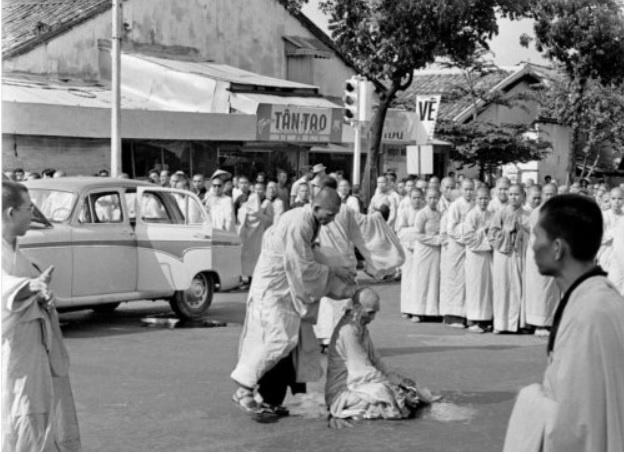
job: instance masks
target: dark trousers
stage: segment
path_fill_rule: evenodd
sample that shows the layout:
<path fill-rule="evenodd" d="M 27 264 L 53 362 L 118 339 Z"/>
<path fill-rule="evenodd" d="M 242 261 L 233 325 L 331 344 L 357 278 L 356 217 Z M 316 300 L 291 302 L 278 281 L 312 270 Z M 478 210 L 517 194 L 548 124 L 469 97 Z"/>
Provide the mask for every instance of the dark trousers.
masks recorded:
<path fill-rule="evenodd" d="M 294 363 L 293 352 L 286 357 L 282 359 L 259 380 L 258 384 L 259 386 L 258 391 L 265 403 L 274 406 L 282 405 L 287 393 L 287 389 L 291 388 L 292 394 L 302 393 L 306 392 L 306 383 L 296 383 L 296 372 Z"/>

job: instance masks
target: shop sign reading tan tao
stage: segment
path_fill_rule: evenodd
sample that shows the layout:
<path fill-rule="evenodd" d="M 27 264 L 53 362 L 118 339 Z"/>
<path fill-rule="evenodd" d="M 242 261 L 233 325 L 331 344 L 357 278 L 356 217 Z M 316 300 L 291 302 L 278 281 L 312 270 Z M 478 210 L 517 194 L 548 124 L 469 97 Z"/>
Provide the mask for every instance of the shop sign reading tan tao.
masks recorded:
<path fill-rule="evenodd" d="M 291 142 L 341 142 L 343 124 L 341 109 L 304 107 L 291 105 L 269 104 L 260 104 L 257 111 L 257 140 L 262 141 Z"/>

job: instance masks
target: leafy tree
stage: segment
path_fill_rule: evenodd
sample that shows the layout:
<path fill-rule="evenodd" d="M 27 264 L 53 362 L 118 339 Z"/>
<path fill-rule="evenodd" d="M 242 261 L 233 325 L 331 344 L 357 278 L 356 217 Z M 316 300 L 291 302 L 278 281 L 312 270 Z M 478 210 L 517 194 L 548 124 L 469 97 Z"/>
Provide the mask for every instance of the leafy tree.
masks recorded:
<path fill-rule="evenodd" d="M 384 123 L 387 111 L 398 92 L 404 90 L 411 84 L 414 71 L 434 62 L 437 57 L 460 59 L 472 54 L 478 45 L 487 47 L 487 41 L 498 32 L 497 18 L 501 14 L 513 19 L 528 13 L 528 8 L 532 0 L 324 0 L 319 5 L 329 18 L 329 27 L 332 36 L 339 48 L 350 57 L 362 75 L 373 81 L 381 82 L 378 93 L 380 102 L 375 112 L 370 129 L 371 145 L 367 155 L 364 190 L 368 197 L 371 183 L 380 170 L 380 148 Z"/>
<path fill-rule="evenodd" d="M 451 61 L 445 65 L 459 69 L 463 77 L 462 83 L 451 85 L 447 90 L 446 102 L 469 102 L 472 112 L 472 119 L 464 123 L 441 119 L 437 123 L 437 136 L 454 144 L 449 158 L 468 167 L 478 166 L 480 170 L 480 178 L 484 180 L 487 173 L 491 179 L 494 168 L 510 163 L 525 162 L 542 159 L 550 148 L 550 144 L 540 139 L 529 137 L 527 124 L 496 124 L 479 121 L 478 117 L 481 107 L 489 105 L 500 105 L 511 108 L 516 107 L 526 111 L 525 101 L 536 101 L 535 96 L 524 93 L 508 95 L 487 85 L 481 83 L 488 75 L 502 72 L 488 56 L 487 49 L 478 49 L 471 55 Z"/>
<path fill-rule="evenodd" d="M 583 140 L 584 127 L 590 124 L 588 120 L 590 113 L 588 92 L 595 88 L 623 86 L 624 48 L 624 26 L 623 7 L 614 0 L 535 0 L 536 4 L 532 7 L 532 16 L 535 21 L 536 48 L 545 56 L 559 65 L 564 75 L 565 81 L 554 86 L 554 91 L 547 96 L 554 100 L 553 116 L 572 129 L 572 142 L 568 167 L 568 176 L 574 178 L 576 170 L 576 156 L 575 145 Z M 522 44 L 529 45 L 530 39 L 526 36 L 522 36 Z M 605 127 L 599 127 L 596 132 L 607 131 Z M 593 139 L 595 132 L 587 136 Z"/>
<path fill-rule="evenodd" d="M 590 177 L 599 162 L 602 152 L 610 147 L 615 157 L 623 156 L 624 150 L 624 88 L 623 83 L 612 83 L 604 86 L 599 79 L 589 79 L 581 96 L 579 88 L 580 79 L 570 79 L 564 76 L 560 79 L 552 81 L 549 90 L 545 93 L 543 105 L 541 109 L 541 115 L 557 119 L 563 124 L 570 126 L 573 130 L 580 131 L 579 138 L 576 149 L 582 152 L 583 160 L 582 165 L 583 169 L 582 176 Z M 584 170 L 590 166 L 586 176 Z"/>

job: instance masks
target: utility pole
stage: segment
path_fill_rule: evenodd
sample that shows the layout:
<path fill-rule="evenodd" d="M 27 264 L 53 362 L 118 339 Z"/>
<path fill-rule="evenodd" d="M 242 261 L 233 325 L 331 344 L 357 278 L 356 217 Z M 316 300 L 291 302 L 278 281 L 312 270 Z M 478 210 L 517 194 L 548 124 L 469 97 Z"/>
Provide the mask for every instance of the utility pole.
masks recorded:
<path fill-rule="evenodd" d="M 121 172 L 121 156 L 122 152 L 121 135 L 121 0 L 113 0 L 112 17 L 112 48 L 111 52 L 112 64 L 112 105 L 111 128 L 111 167 L 110 176 L 117 177 Z"/>
<path fill-rule="evenodd" d="M 349 124 L 355 129 L 355 142 L 352 177 L 353 185 L 361 186 L 361 170 L 362 126 L 371 120 L 371 98 L 373 89 L 371 84 L 365 78 L 358 76 L 354 76 L 344 82 L 344 94 L 343 98 L 344 104 L 344 122 Z"/>

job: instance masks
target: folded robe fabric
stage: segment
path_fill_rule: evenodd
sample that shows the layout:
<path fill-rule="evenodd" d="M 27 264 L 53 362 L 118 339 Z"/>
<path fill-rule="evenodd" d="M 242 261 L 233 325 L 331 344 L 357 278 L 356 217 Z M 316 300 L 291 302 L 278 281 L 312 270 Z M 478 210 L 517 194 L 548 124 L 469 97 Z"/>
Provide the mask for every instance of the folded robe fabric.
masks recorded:
<path fill-rule="evenodd" d="M 405 259 L 405 255 L 400 241 L 393 230 L 385 221 L 381 213 L 376 212 L 369 215 L 356 214 L 357 222 L 361 231 L 366 248 L 370 251 L 374 269 L 366 268 L 366 272 L 378 278 L 382 278 L 386 275 L 394 273 L 396 269 L 404 263 Z"/>

